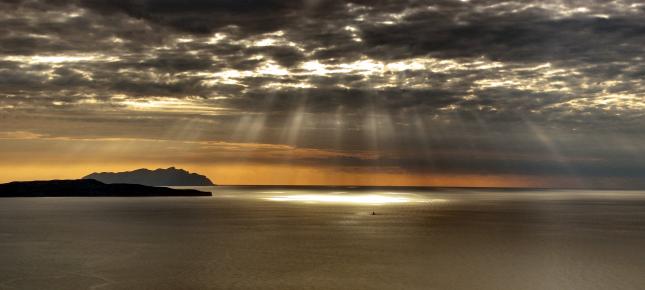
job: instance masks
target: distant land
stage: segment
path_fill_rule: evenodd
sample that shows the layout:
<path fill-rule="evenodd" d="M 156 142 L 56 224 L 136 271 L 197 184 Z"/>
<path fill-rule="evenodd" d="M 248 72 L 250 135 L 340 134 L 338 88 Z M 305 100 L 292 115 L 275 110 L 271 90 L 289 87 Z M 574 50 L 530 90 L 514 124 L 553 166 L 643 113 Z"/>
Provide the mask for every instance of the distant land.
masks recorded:
<path fill-rule="evenodd" d="M 163 187 L 157 187 L 135 184 L 106 184 L 96 180 L 90 179 L 80 179 L 78 180 L 60 180 L 38 181 L 10 182 L 11 183 L 0 184 L 0 197 L 113 197 L 131 197 L 154 196 L 211 196 L 211 192 L 206 192 L 189 189 L 175 189 Z"/>
<path fill-rule="evenodd" d="M 191 173 L 185 170 L 172 167 L 165 169 L 161 169 L 151 170 L 143 168 L 132 171 L 120 172 L 107 172 L 93 173 L 86 176 L 82 179 L 93 179 L 110 184 L 114 183 L 137 184 L 152 186 L 211 186 L 215 185 L 208 177 L 195 173 Z"/>

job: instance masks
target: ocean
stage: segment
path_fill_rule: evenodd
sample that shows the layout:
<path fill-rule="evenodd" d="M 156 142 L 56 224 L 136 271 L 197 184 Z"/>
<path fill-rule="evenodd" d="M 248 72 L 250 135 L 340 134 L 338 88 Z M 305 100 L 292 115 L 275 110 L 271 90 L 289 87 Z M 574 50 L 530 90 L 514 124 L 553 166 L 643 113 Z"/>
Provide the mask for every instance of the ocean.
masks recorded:
<path fill-rule="evenodd" d="M 645 289 L 645 191 L 436 189 L 408 188 L 218 186 L 196 188 L 213 191 L 213 197 L 59 198 L 0 198 L 0 289 L 407 289 Z"/>

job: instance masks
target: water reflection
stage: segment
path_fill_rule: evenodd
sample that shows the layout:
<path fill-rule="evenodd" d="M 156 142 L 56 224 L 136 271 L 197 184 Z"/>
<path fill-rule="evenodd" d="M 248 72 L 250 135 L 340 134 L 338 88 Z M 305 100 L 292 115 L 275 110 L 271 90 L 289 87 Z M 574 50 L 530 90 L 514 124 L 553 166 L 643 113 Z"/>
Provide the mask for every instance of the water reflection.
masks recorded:
<path fill-rule="evenodd" d="M 410 194 L 387 193 L 379 194 L 369 193 L 371 194 L 348 194 L 345 192 L 333 192 L 329 194 L 302 194 L 280 195 L 265 197 L 261 199 L 272 201 L 285 202 L 318 203 L 335 203 L 358 204 L 368 204 L 373 205 L 392 204 L 428 202 L 443 202 L 446 200 L 440 199 L 426 199 Z"/>
<path fill-rule="evenodd" d="M 349 203 L 372 204 L 401 203 L 410 202 L 410 198 L 400 197 L 394 197 L 375 195 L 329 195 L 307 194 L 302 195 L 278 196 L 266 198 L 267 200 L 276 201 L 305 202 L 309 202 L 316 203 L 314 202 L 333 203 Z"/>

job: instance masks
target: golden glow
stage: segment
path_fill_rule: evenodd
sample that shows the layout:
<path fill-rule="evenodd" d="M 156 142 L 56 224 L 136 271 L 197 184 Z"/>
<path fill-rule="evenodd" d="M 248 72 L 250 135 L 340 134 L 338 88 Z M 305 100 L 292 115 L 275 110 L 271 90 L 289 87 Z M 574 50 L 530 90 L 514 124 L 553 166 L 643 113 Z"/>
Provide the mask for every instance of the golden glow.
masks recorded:
<path fill-rule="evenodd" d="M 535 187 L 554 186 L 571 187 L 576 185 L 575 181 L 565 178 L 536 178 L 517 176 L 499 176 L 455 175 L 400 173 L 345 172 L 340 168 L 328 167 L 294 166 L 275 164 L 232 163 L 201 164 L 178 162 L 129 162 L 125 160 L 111 161 L 106 159 L 86 162 L 75 162 L 72 156 L 63 157 L 61 162 L 49 161 L 41 163 L 5 164 L 0 164 L 0 182 L 7 182 L 21 180 L 76 179 L 93 172 L 114 171 L 125 171 L 140 168 L 165 168 L 172 166 L 207 175 L 217 184 L 224 185 L 314 185 L 365 186 L 439 186 L 443 187 L 454 186 L 479 187 Z M 275 196 L 283 195 L 275 192 Z"/>
<path fill-rule="evenodd" d="M 608 82 L 600 84 L 593 80 L 582 78 L 563 78 L 563 76 L 582 76 L 581 72 L 574 68 L 559 67 L 547 62 L 530 66 L 509 65 L 502 62 L 489 60 L 484 58 L 444 59 L 429 57 L 416 57 L 387 62 L 365 57 L 355 61 L 344 63 L 322 63 L 317 60 L 306 61 L 295 67 L 284 67 L 272 60 L 270 56 L 256 54 L 248 58 L 262 62 L 260 66 L 247 70 L 226 69 L 218 72 L 198 72 L 193 75 L 204 78 L 202 83 L 207 86 L 214 86 L 222 84 L 229 84 L 247 87 L 243 79 L 252 77 L 267 76 L 277 80 L 261 85 L 266 89 L 297 88 L 311 88 L 317 85 L 307 78 L 310 77 L 353 74 L 363 76 L 366 82 L 372 82 L 375 89 L 388 88 L 412 88 L 417 89 L 436 88 L 438 84 L 427 81 L 425 74 L 411 76 L 405 72 L 459 73 L 478 71 L 494 71 L 486 77 L 475 79 L 467 93 L 473 93 L 478 90 L 490 88 L 512 88 L 520 90 L 563 93 L 567 94 L 572 92 L 572 87 L 595 88 L 601 89 L 614 85 Z M 281 36 L 264 36 L 243 45 L 293 45 L 285 43 Z M 453 78 L 440 86 L 449 87 L 460 82 L 460 78 Z M 333 85 L 340 88 L 350 88 L 352 84 L 341 82 Z M 344 29 L 353 34 L 353 30 L 350 26 Z M 286 76 L 298 76 L 300 77 L 291 79 Z"/>
<path fill-rule="evenodd" d="M 378 157 L 368 152 L 357 153 L 314 149 L 302 149 L 285 145 L 219 142 L 207 141 L 183 141 L 116 138 L 93 139 L 53 138 L 25 131 L 17 131 L 0 135 L 0 153 L 0 182 L 19 180 L 50 179 L 60 178 L 75 179 L 95 171 L 122 171 L 140 168 L 164 168 L 174 166 L 209 176 L 218 184 L 301 185 L 346 185 L 431 186 L 506 187 L 541 187 L 546 185 L 575 186 L 577 182 L 567 178 L 530 177 L 515 175 L 487 175 L 424 173 L 382 168 L 365 168 L 324 165 L 285 163 L 289 159 L 323 160 L 334 157 L 350 157 L 368 160 Z M 186 124 L 191 127 L 209 125 L 191 122 Z M 188 134 L 182 130 L 182 124 L 177 128 L 181 134 Z M 265 160 L 260 163 L 253 160 Z"/>
<path fill-rule="evenodd" d="M 208 44 L 216 44 L 225 39 L 226 39 L 227 36 L 225 34 L 221 33 L 216 33 L 205 42 Z"/>
<path fill-rule="evenodd" d="M 644 96 L 639 94 L 613 94 L 610 93 L 601 95 L 590 98 L 584 97 L 571 100 L 553 105 L 550 107 L 569 107 L 573 109 L 596 108 L 606 110 L 613 110 L 617 111 L 630 110 L 641 110 L 645 109 L 645 103 Z"/>
<path fill-rule="evenodd" d="M 31 64 L 45 64 L 49 63 L 54 64 L 70 62 L 76 62 L 99 61 L 114 61 L 119 59 L 112 56 L 108 56 L 93 54 L 84 54 L 82 55 L 45 55 L 23 56 L 8 56 L 1 59 L 3 60 L 21 62 Z"/>
<path fill-rule="evenodd" d="M 182 99 L 162 97 L 149 97 L 144 99 L 123 99 L 117 103 L 127 106 L 127 108 L 132 110 L 149 111 L 169 112 L 178 113 L 189 113 L 193 114 L 197 113 L 204 114 L 214 114 L 225 110 L 220 108 L 214 107 L 207 104 L 203 104 L 203 99 L 195 97 L 189 97 Z"/>
<path fill-rule="evenodd" d="M 254 46 L 261 46 L 259 47 L 266 46 L 271 46 L 276 44 L 276 40 L 271 38 L 267 38 L 259 40 L 255 42 L 254 41 Z"/>
<path fill-rule="evenodd" d="M 395 203 L 405 203 L 412 202 L 411 198 L 404 197 L 379 195 L 375 194 L 358 195 L 324 194 L 302 194 L 300 195 L 293 195 L 277 196 L 265 198 L 267 200 L 274 201 L 293 202 L 316 203 L 341 203 L 364 204 L 370 204 L 375 205 Z"/>
<path fill-rule="evenodd" d="M 25 131 L 13 131 L 9 132 L 0 132 L 0 140 L 5 139 L 10 139 L 8 140 L 17 139 L 27 140 L 30 139 L 38 139 L 42 137 L 42 135 L 36 133 Z"/>
<path fill-rule="evenodd" d="M 265 75 L 285 76 L 289 74 L 289 71 L 283 67 L 273 62 L 269 62 L 261 66 L 258 70 L 257 68 L 256 74 Z"/>
<path fill-rule="evenodd" d="M 348 31 L 351 36 L 352 36 L 352 40 L 356 42 L 361 42 L 363 41 L 359 34 L 358 33 L 359 29 L 353 26 L 346 26 L 345 25 L 344 30 Z"/>

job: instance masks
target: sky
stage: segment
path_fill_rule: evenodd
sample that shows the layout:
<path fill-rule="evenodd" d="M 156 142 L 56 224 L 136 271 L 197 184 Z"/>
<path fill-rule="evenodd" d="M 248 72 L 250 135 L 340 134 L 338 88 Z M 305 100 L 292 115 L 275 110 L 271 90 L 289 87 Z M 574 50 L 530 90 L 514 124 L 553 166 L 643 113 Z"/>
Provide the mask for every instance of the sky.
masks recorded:
<path fill-rule="evenodd" d="M 92 0 L 0 0 L 0 181 L 75 178 L 97 171 L 112 171 L 175 166 L 207 175 L 217 184 L 281 184 L 645 188 L 645 4 L 639 0 L 590 1 L 386 0 L 213 0 L 126 0 L 122 1 Z"/>

